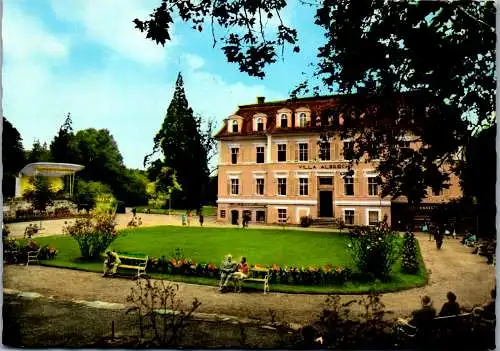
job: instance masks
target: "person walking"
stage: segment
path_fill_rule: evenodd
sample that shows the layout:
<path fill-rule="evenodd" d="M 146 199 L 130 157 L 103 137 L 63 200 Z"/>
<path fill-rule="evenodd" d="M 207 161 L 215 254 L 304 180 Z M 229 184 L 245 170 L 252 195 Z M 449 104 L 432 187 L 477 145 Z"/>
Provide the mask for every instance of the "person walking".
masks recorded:
<path fill-rule="evenodd" d="M 203 226 L 204 218 L 204 217 L 201 213 L 200 211 L 199 218 L 199 222 L 201 227 Z"/>
<path fill-rule="evenodd" d="M 136 217 L 137 208 L 136 210 L 135 206 L 132 210 L 133 216 L 134 217 Z"/>

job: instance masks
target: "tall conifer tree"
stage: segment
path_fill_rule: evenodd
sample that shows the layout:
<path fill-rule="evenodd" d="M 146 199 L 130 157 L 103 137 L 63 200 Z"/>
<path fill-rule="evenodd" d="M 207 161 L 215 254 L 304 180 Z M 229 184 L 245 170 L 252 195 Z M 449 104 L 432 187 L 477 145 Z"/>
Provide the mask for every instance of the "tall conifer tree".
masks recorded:
<path fill-rule="evenodd" d="M 175 172 L 176 178 L 182 189 L 176 196 L 175 206 L 181 206 L 190 209 L 199 209 L 204 201 L 206 189 L 209 179 L 209 173 L 207 161 L 207 156 L 214 143 L 206 142 L 207 137 L 210 141 L 210 130 L 205 133 L 201 131 L 201 119 L 194 115 L 186 97 L 182 75 L 178 73 L 175 90 L 162 125 L 154 139 L 154 153 L 160 149 L 163 155 L 162 165 Z M 152 154 L 145 157 L 146 164 Z M 159 177 L 158 180 L 167 179 Z M 169 187 L 172 184 L 164 184 Z"/>

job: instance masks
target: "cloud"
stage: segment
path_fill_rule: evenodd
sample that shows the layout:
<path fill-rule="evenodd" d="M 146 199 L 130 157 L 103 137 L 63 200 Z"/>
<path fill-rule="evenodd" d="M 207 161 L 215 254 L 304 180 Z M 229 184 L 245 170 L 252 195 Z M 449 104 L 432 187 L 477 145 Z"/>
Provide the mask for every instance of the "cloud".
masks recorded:
<path fill-rule="evenodd" d="M 176 72 L 170 68 L 164 75 L 158 74 L 158 68 L 127 59 L 125 54 L 116 57 L 106 65 L 98 64 L 102 56 L 89 56 L 83 66 L 74 66 L 73 52 L 88 49 L 88 43 L 71 37 L 56 35 L 46 28 L 47 19 L 27 15 L 18 8 L 5 11 L 11 21 L 4 22 L 4 38 L 10 38 L 10 43 L 6 42 L 4 74 L 4 114 L 22 134 L 24 147 L 30 149 L 35 138 L 50 143 L 68 112 L 72 113 L 74 130 L 89 128 L 107 128 L 115 138 L 127 167 L 142 168 L 143 157 L 152 151 L 154 136 L 161 126 L 165 114 L 172 97 Z M 194 110 L 206 118 L 214 117 L 219 123 L 237 109 L 238 104 L 253 102 L 257 95 L 279 96 L 261 84 L 246 84 L 236 81 L 229 82 L 220 75 L 209 71 L 202 56 L 185 51 L 182 70 L 188 99 Z M 40 43 L 49 43 L 48 47 Z"/>
<path fill-rule="evenodd" d="M 4 33 L 8 33 L 8 35 L 3 35 L 3 43 L 4 55 L 14 60 L 27 60 L 33 57 L 40 59 L 63 59 L 67 57 L 69 50 L 69 37 L 57 36 L 48 32 L 42 23 L 36 18 L 28 15 L 16 8 L 8 5 L 8 2 L 4 8 L 3 25 L 2 29 Z"/>
<path fill-rule="evenodd" d="M 145 40 L 145 34 L 137 30 L 132 22 L 136 18 L 145 19 L 159 3 L 157 0 L 103 0 L 99 1 L 89 0 L 70 1 L 66 0 L 51 0 L 52 8 L 55 14 L 62 20 L 76 22 L 84 28 L 86 36 L 91 40 L 99 43 L 120 55 L 145 64 L 164 64 L 167 53 L 167 49 L 179 43 L 179 38 L 172 33 L 172 40 L 163 47 L 150 40 Z"/>

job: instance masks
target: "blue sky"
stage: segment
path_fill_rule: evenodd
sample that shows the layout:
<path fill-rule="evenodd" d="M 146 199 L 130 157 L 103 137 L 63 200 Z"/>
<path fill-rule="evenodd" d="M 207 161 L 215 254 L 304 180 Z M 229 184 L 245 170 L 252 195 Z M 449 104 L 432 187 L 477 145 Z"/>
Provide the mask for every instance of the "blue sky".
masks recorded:
<path fill-rule="evenodd" d="M 219 129 L 223 119 L 235 111 L 238 105 L 254 102 L 257 96 L 264 96 L 269 100 L 286 98 L 291 89 L 301 81 L 301 74 L 316 54 L 315 48 L 323 42 L 320 29 L 312 25 L 314 11 L 293 1 L 282 17 L 286 23 L 298 28 L 301 51 L 298 55 L 286 50 L 284 58 L 269 68 L 265 79 L 252 78 L 239 71 L 237 65 L 227 63 L 220 47 L 213 49 L 210 31 L 199 33 L 179 21 L 173 30 L 173 40 L 164 47 L 155 44 L 134 28 L 133 19 L 137 17 L 144 19 L 161 0 L 5 0 L 2 25 L 4 58 L 3 77 L 3 115 L 20 131 L 25 149 L 30 149 L 35 139 L 49 143 L 57 132 L 67 113 L 71 111 L 74 130 L 93 128 L 108 128 L 117 142 L 126 166 L 142 169 L 143 157 L 152 151 L 154 135 L 160 127 L 172 95 L 177 72 L 181 71 L 184 77 L 187 97 L 194 110 L 205 118 L 215 118 Z M 271 20 L 268 24 L 269 30 L 277 23 Z"/>

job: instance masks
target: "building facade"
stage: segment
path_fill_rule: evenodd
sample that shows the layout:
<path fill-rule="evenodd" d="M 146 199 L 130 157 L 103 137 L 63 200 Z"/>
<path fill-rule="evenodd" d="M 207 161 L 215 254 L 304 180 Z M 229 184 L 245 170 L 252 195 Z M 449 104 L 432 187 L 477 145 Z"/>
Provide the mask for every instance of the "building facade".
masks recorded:
<path fill-rule="evenodd" d="M 218 184 L 218 221 L 233 224 L 240 223 L 244 213 L 250 214 L 251 222 L 273 224 L 278 223 L 299 224 L 302 216 L 330 219 L 339 217 L 348 225 L 374 225 L 386 216 L 389 224 L 391 223 L 391 199 L 379 197 L 380 187 L 376 182 L 376 162 L 361 162 L 353 168 L 353 173 L 347 173 L 349 162 L 344 151 L 353 146 L 351 140 L 344 140 L 334 135 L 326 145 L 319 146 L 320 126 L 326 123 L 333 125 L 343 123 L 342 115 L 325 117 L 324 110 L 335 103 L 335 97 L 319 97 L 266 103 L 263 98 L 258 98 L 257 104 L 239 106 L 238 110 L 228 118 L 216 137 L 219 143 Z M 450 188 L 437 195 L 430 193 L 425 202 L 440 203 L 462 196 L 457 181 L 452 175 Z M 409 138 L 401 141 L 405 147 L 416 147 Z"/>

